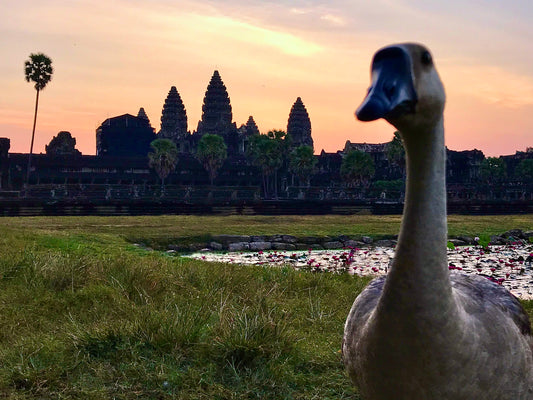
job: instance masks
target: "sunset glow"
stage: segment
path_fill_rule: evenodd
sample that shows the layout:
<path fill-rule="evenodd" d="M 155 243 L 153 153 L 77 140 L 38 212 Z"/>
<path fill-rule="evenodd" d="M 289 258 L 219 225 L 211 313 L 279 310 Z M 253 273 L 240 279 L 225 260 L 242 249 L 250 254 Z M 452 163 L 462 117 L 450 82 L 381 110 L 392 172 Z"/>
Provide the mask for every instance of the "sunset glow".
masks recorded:
<path fill-rule="evenodd" d="M 33 0 L 5 0 L 0 17 L 0 54 L 1 58 L 0 137 L 11 138 L 11 152 L 29 152 L 35 91 L 24 79 L 23 65 L 30 53 L 43 52 L 53 60 L 54 76 L 41 95 L 34 149 L 39 154 L 60 130 L 70 131 L 77 141 L 77 148 L 84 154 L 95 154 L 95 129 L 107 118 L 128 113 L 135 114 L 143 106 L 153 126 L 159 132 L 162 106 L 171 86 L 176 86 L 186 107 L 189 131 L 195 130 L 201 115 L 203 97 L 213 71 L 218 69 L 231 99 L 234 120 L 240 127 L 252 114 L 261 132 L 286 128 L 290 109 L 297 97 L 301 97 L 310 115 L 316 152 L 342 150 L 346 141 L 380 143 L 391 139 L 394 131 L 384 122 L 366 124 L 356 121 L 353 114 L 368 88 L 370 61 L 375 50 L 389 43 L 411 41 L 425 43 L 432 51 L 448 95 L 445 116 L 447 146 L 454 150 L 480 149 L 488 156 L 510 154 L 533 146 L 533 30 L 533 6 L 526 0 L 490 1 L 483 2 L 451 0 L 430 2 L 398 0 L 354 1 L 245 1 L 241 0 L 181 1 L 158 0 L 150 2 L 118 0 L 107 2 L 60 0 L 37 2 Z"/>

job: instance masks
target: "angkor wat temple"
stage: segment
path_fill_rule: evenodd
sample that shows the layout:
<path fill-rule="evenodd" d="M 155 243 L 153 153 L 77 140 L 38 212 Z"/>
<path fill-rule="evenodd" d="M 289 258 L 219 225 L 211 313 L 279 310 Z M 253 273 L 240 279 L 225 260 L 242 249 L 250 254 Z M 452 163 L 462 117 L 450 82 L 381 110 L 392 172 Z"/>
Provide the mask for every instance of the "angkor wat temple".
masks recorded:
<path fill-rule="evenodd" d="M 331 153 L 322 152 L 315 156 L 316 164 L 306 184 L 299 181 L 289 167 L 289 159 L 285 160 L 270 179 L 274 179 L 275 192 L 267 193 L 263 190 L 261 169 L 253 163 L 248 154 L 249 138 L 261 132 L 251 115 L 239 128 L 233 119 L 230 97 L 218 71 L 214 71 L 204 96 L 201 119 L 193 132 L 189 130 L 186 108 L 176 87 L 171 86 L 162 108 L 160 129 L 157 133 L 142 107 L 136 115 L 126 114 L 106 119 L 96 130 L 96 155 L 83 155 L 75 148 L 76 140 L 69 132 L 62 131 L 47 144 L 45 154 L 33 154 L 29 182 L 25 181 L 29 154 L 9 153 L 10 139 L 0 137 L 0 215 L 22 215 L 21 205 L 36 209 L 35 213 L 121 213 L 139 213 L 148 212 L 147 205 L 164 204 L 152 212 L 209 212 L 226 207 L 245 213 L 248 206 L 264 212 L 271 205 L 282 212 L 343 212 L 352 212 L 382 205 L 384 212 L 400 212 L 403 198 L 404 169 L 401 161 L 392 159 L 388 151 L 389 143 L 374 144 L 346 142 L 344 149 Z M 460 151 L 447 150 L 447 179 L 449 204 L 465 212 L 484 212 L 478 204 L 500 204 L 500 211 L 532 212 L 533 180 L 530 174 L 520 174 L 522 160 L 533 160 L 533 148 L 500 158 L 504 165 L 505 179 L 486 179 L 481 168 L 486 159 L 480 150 Z M 167 177 L 164 191 L 160 186 L 158 175 L 149 167 L 147 155 L 152 141 L 158 137 L 173 140 L 179 152 L 177 168 Z M 228 155 L 212 186 L 206 171 L 196 157 L 196 147 L 204 134 L 215 134 L 223 137 Z M 300 146 L 313 146 L 310 118 L 302 99 L 298 96 L 288 114 L 286 137 L 290 152 Z M 340 174 L 343 155 L 354 150 L 369 154 L 376 170 L 369 182 L 356 184 L 347 182 Z"/>

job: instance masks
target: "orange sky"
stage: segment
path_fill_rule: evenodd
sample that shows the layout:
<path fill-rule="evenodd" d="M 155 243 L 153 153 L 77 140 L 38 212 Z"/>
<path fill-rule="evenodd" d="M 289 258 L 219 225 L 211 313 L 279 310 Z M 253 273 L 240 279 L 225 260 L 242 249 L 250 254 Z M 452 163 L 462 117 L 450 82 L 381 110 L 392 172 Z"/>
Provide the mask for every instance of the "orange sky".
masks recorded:
<path fill-rule="evenodd" d="M 367 92 L 371 57 L 376 49 L 393 42 L 414 41 L 425 43 L 432 51 L 447 93 L 446 113 L 446 145 L 453 150 L 480 149 L 488 156 L 510 154 L 533 146 L 533 9 L 528 0 L 442 1 L 405 0 L 259 1 L 255 0 L 169 1 L 111 0 L 107 2 L 60 0 L 41 2 L 33 0 L 5 0 L 0 17 L 0 137 L 11 138 L 11 152 L 29 152 L 35 91 L 24 79 L 23 64 L 31 52 L 43 52 L 52 58 L 55 71 L 52 80 L 41 94 L 34 152 L 44 152 L 44 146 L 61 130 L 70 131 L 77 140 L 77 148 L 84 154 L 95 154 L 95 129 L 107 118 L 127 113 L 135 114 L 144 106 L 154 128 L 159 131 L 162 106 L 171 86 L 176 86 L 185 104 L 190 131 L 195 130 L 201 115 L 202 100 L 213 71 L 218 69 L 230 95 L 234 120 L 240 127 L 252 114 L 261 131 L 286 128 L 289 111 L 297 96 L 301 97 L 310 115 L 316 152 L 343 149 L 345 141 L 377 143 L 390 140 L 394 129 L 383 121 L 367 124 L 356 121 L 352 114 Z"/>

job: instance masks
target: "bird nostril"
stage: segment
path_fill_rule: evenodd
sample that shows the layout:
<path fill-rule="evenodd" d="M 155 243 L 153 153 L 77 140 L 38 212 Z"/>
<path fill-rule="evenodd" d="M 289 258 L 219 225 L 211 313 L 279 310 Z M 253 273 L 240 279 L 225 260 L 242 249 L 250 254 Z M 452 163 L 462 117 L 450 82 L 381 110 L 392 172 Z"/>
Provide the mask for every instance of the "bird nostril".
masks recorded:
<path fill-rule="evenodd" d="M 393 97 L 396 91 L 396 87 L 394 85 L 384 86 L 384 93 L 389 100 Z"/>

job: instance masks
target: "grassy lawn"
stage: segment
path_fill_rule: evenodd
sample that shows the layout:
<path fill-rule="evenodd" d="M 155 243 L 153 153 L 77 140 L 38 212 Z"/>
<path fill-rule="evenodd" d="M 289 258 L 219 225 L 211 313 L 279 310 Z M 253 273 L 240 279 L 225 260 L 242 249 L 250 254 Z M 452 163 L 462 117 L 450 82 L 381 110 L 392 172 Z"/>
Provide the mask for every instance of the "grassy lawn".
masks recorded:
<path fill-rule="evenodd" d="M 339 353 L 344 321 L 354 299 L 369 280 L 350 276 L 298 272 L 291 269 L 213 264 L 138 249 L 130 243 L 140 241 L 162 245 L 184 237 L 195 239 L 211 234 L 371 235 L 376 237 L 397 234 L 400 216 L 225 217 L 161 216 L 157 217 L 50 217 L 0 218 L 0 397 L 16 399 L 138 399 L 143 398 L 166 399 L 359 399 L 344 372 Z M 491 235 L 513 228 L 533 229 L 533 216 L 450 217 L 450 234 Z"/>

